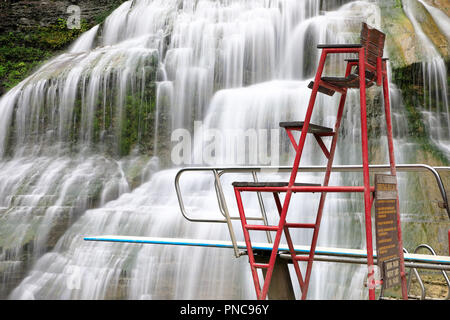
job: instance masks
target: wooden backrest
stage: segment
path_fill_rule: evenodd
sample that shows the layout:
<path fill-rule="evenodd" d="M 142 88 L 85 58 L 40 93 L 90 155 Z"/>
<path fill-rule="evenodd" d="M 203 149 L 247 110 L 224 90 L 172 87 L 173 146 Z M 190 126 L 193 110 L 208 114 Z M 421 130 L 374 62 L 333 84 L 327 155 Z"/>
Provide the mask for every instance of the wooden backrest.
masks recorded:
<path fill-rule="evenodd" d="M 383 57 L 385 38 L 385 34 L 376 29 L 370 27 L 365 23 L 363 23 L 361 33 L 361 45 L 365 46 L 366 51 L 365 58 L 366 63 L 374 67 L 378 66 L 377 65 L 377 59 L 378 57 L 382 58 Z"/>

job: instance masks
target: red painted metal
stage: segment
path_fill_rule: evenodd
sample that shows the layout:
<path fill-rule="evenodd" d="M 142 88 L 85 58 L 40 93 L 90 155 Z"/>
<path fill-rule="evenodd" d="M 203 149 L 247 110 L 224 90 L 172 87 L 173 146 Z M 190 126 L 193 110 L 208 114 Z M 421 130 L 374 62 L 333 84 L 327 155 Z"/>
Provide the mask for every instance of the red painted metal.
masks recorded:
<path fill-rule="evenodd" d="M 383 64 L 382 57 L 377 57 L 377 86 L 381 86 L 382 84 L 383 76 L 382 71 L 383 73 L 382 68 Z M 385 67 L 385 64 L 384 65 Z"/>
<path fill-rule="evenodd" d="M 262 292 L 257 291 L 258 300 L 266 300 L 267 295 L 273 272 L 273 268 L 276 261 L 278 248 L 281 240 L 281 238 L 285 225 L 287 213 L 293 191 L 292 189 L 295 183 L 302 154 L 308 132 L 313 110 L 319 87 L 320 80 L 322 75 L 327 55 L 325 49 L 321 56 L 317 74 L 316 75 L 313 90 L 306 114 L 303 127 L 300 138 L 292 171 L 283 206 L 280 213 L 279 228 L 276 234 L 273 244 L 273 248 L 270 257 L 269 263 L 270 267 L 267 270 Z M 278 192 L 276 189 L 274 192 Z"/>
<path fill-rule="evenodd" d="M 343 94 L 347 91 L 345 89 L 338 87 L 323 81 L 320 81 L 320 86 L 325 87 L 325 88 L 333 90 L 342 94 Z"/>
<path fill-rule="evenodd" d="M 295 262 L 296 261 L 300 261 L 307 262 L 311 261 L 309 256 L 298 256 L 294 257 Z M 303 286 L 302 290 L 305 290 L 305 286 Z"/>
<path fill-rule="evenodd" d="M 389 90 L 389 85 L 387 73 L 386 62 L 383 62 L 383 88 L 384 102 L 387 133 L 389 154 L 389 158 L 391 170 L 391 174 L 395 176 L 397 175 L 395 161 L 395 157 L 393 141 L 393 137 L 391 115 L 390 103 Z M 397 192 L 397 214 L 398 236 L 399 249 L 401 276 L 402 296 L 404 300 L 408 300 L 407 285 L 407 281 L 404 263 L 404 258 L 402 236 L 401 226 L 400 211 L 398 196 L 398 189 Z"/>
<path fill-rule="evenodd" d="M 255 265 L 255 260 L 249 233 L 246 227 L 247 223 L 240 193 L 239 191 L 235 189 L 235 193 L 241 221 L 243 229 L 244 239 L 246 244 L 249 261 L 251 268 L 252 276 L 254 283 L 257 296 L 259 298 L 261 294 L 261 290 L 259 282 L 259 278 L 257 272 L 258 265 Z"/>
<path fill-rule="evenodd" d="M 338 110 L 337 117 L 334 130 L 334 134 L 333 139 L 330 150 L 330 156 L 328 161 L 327 168 L 324 180 L 324 187 L 327 187 L 330 179 L 333 162 L 336 149 L 337 141 L 339 137 L 339 131 L 343 114 L 346 99 L 347 95 L 347 89 L 341 97 Z M 307 269 L 307 273 L 305 278 L 305 282 L 309 284 L 315 252 L 322 215 L 327 194 L 328 193 L 323 192 L 321 196 L 317 215 L 316 220 L 316 227 L 314 231 L 311 247 Z M 305 300 L 307 296 L 308 290 L 308 285 L 302 288 L 302 299 Z M 347 77 L 350 74 L 352 66 L 348 63 L 345 76 Z"/>
<path fill-rule="evenodd" d="M 306 299 L 324 206 L 327 194 L 331 192 L 355 192 L 364 193 L 364 201 L 367 257 L 368 263 L 369 279 L 374 277 L 374 266 L 372 235 L 372 225 L 371 212 L 374 201 L 374 188 L 370 184 L 367 126 L 366 87 L 366 70 L 376 73 L 376 84 L 383 87 L 388 138 L 389 154 L 392 174 L 396 175 L 392 130 L 386 62 L 379 56 L 375 67 L 367 63 L 365 57 L 365 47 L 351 47 L 343 48 L 323 47 L 308 107 L 302 129 L 298 128 L 286 128 L 287 135 L 296 151 L 293 167 L 289 182 L 287 187 L 235 187 L 235 192 L 247 247 L 252 274 L 258 299 L 262 300 L 266 299 L 276 259 L 281 238 L 284 231 L 302 294 L 302 299 Z M 364 186 L 328 186 L 329 182 L 347 94 L 348 88 L 335 87 L 321 80 L 327 56 L 336 53 L 353 53 L 358 54 L 358 59 L 348 60 L 345 76 L 349 76 L 353 67 L 358 66 L 360 86 L 361 136 Z M 322 186 L 303 186 L 295 185 L 312 115 L 320 85 L 339 92 L 341 96 L 335 126 L 333 133 L 313 134 L 324 154 L 328 159 L 327 168 Z M 247 225 L 240 192 L 272 192 L 280 218 L 278 226 Z M 287 223 L 287 214 L 292 194 L 298 192 L 322 193 L 320 200 L 315 223 Z M 268 264 L 256 264 L 251 246 L 249 230 L 276 231 L 272 250 Z M 296 255 L 290 234 L 289 228 L 298 228 L 313 229 L 313 234 L 309 256 L 300 256 Z M 403 250 L 401 254 L 402 292 L 405 299 L 406 279 L 404 269 Z M 267 268 L 262 290 L 260 285 L 257 268 Z M 321 136 L 329 136 L 333 138 L 329 150 L 324 143 Z M 307 262 L 306 271 L 304 277 L 300 269 L 299 261 Z M 375 287 L 369 287 L 369 299 L 375 299 Z M 298 143 L 294 137 L 292 131 L 302 131 Z M 279 193 L 286 193 L 283 205 L 279 197 Z M 403 248 L 401 240 L 401 229 L 399 226 L 399 245 Z M 397 217 L 400 227 L 400 215 Z M 449 247 L 450 245 L 450 230 L 449 232 Z"/>
<path fill-rule="evenodd" d="M 322 192 L 333 193 L 362 193 L 366 191 L 365 186 L 294 186 L 292 187 L 236 187 L 235 189 L 241 192 L 268 192 L 272 193 L 275 192 L 280 193 L 299 192 L 322 193 Z M 375 187 L 370 187 L 369 189 L 370 193 L 375 191 Z"/>
<path fill-rule="evenodd" d="M 278 229 L 278 227 L 277 226 L 273 226 L 257 225 L 245 225 L 245 227 L 247 230 L 262 231 L 277 231 Z"/>
<path fill-rule="evenodd" d="M 296 141 L 292 133 L 292 129 L 286 129 L 286 131 L 291 142 L 295 150 L 299 149 L 298 148 Z"/>
<path fill-rule="evenodd" d="M 296 258 L 297 257 L 289 230 L 288 224 L 287 223 L 284 229 L 285 231 L 285 237 L 286 237 L 290 253 L 293 259 L 294 270 L 295 270 L 299 284 L 300 288 L 303 288 L 305 283 L 304 282 L 300 267 Z M 280 199 L 278 193 L 273 193 L 278 212 L 281 216 L 282 211 L 282 207 Z"/>
<path fill-rule="evenodd" d="M 297 223 L 286 223 L 286 227 L 291 228 L 316 228 L 316 224 Z"/>
<path fill-rule="evenodd" d="M 373 258 L 372 228 L 371 209 L 370 179 L 369 170 L 368 147 L 367 124 L 366 95 L 366 80 L 365 73 L 366 69 L 365 58 L 365 49 L 362 48 L 359 53 L 359 66 L 360 88 L 360 98 L 361 120 L 361 129 L 362 151 L 363 172 L 365 192 L 364 193 L 365 213 L 366 239 L 368 270 L 368 278 L 370 279 L 374 277 Z M 369 289 L 369 300 L 375 300 L 375 288 L 371 287 Z"/>
<path fill-rule="evenodd" d="M 324 143 L 322 139 L 319 135 L 315 134 L 314 135 L 314 136 L 316 140 L 323 152 L 325 156 L 329 159 L 330 159 L 330 153 Z"/>

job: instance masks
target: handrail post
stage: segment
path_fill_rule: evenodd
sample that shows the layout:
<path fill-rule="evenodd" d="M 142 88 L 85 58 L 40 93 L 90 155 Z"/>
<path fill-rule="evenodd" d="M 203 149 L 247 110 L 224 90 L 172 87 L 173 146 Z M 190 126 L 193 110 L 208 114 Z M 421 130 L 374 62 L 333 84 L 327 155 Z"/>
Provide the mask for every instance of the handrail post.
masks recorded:
<path fill-rule="evenodd" d="M 237 242 L 229 213 L 225 200 L 223 191 L 222 186 L 220 182 L 220 177 L 217 171 L 218 170 L 213 170 L 216 184 L 217 182 L 217 187 L 221 201 L 223 201 L 223 207 L 225 214 L 226 221 L 231 239 L 233 246 L 234 253 L 236 258 L 239 258 L 241 255 L 240 251 L 237 245 Z"/>
<path fill-rule="evenodd" d="M 263 221 L 266 226 L 268 225 L 268 221 L 266 212 L 262 196 L 261 192 L 257 192 L 257 195 L 260 208 Z M 266 231 L 266 234 L 268 242 L 271 243 L 273 242 L 272 239 L 270 232 L 271 231 Z M 253 169 L 252 174 L 254 182 L 258 182 L 257 174 Z"/>

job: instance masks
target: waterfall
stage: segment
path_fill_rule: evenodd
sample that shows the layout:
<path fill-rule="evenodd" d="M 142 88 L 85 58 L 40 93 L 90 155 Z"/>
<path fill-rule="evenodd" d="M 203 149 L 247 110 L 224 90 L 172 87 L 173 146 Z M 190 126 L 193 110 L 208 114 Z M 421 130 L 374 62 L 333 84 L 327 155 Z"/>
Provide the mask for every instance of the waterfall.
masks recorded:
<path fill-rule="evenodd" d="M 422 56 L 422 66 L 424 97 L 421 103 L 423 108 L 423 114 L 431 140 L 449 157 L 450 155 L 450 116 L 448 100 L 448 96 L 447 69 L 444 60 L 438 52 L 434 44 L 428 38 L 414 15 L 415 9 L 414 3 L 410 0 L 403 0 L 404 11 L 412 23 L 420 44 Z M 429 10 L 430 14 L 437 16 L 437 25 L 443 28 L 449 25 L 449 18 L 444 15 L 440 10 L 425 4 L 421 1 L 418 1 L 422 4 Z M 446 35 L 448 39 L 448 29 Z"/>
<path fill-rule="evenodd" d="M 247 259 L 235 259 L 231 251 L 220 249 L 146 246 L 84 242 L 83 236 L 113 234 L 117 235 L 229 240 L 226 225 L 191 224 L 181 217 L 173 184 L 177 168 L 167 160 L 169 156 L 179 156 L 179 165 L 291 165 L 294 155 L 283 132 L 278 127 L 279 121 L 303 120 L 310 94 L 307 86 L 319 61 L 315 48 L 318 43 L 352 43 L 359 41 L 361 21 L 381 29 L 380 10 L 375 2 L 359 1 L 334 1 L 323 13 L 317 0 L 222 0 L 135 0 L 125 2 L 108 17 L 104 24 L 88 31 L 65 53 L 54 58 L 0 99 L 0 261 L 0 279 L 5 285 L 0 294 L 13 299 L 253 299 L 255 295 Z M 363 204 L 357 196 L 333 195 L 328 198 L 318 245 L 350 248 L 365 248 Z M 317 262 L 313 271 L 309 296 L 313 299 L 360 299 L 368 295 L 363 285 L 366 266 L 334 265 Z M 181 181 L 187 209 L 195 216 L 213 218 L 219 214 L 212 176 L 185 176 Z M 350 92 L 335 164 L 359 164 L 361 157 L 359 133 L 359 94 Z M 333 127 L 338 98 L 320 96 L 312 123 Z M 316 208 L 312 196 L 300 195 L 291 203 L 292 219 L 313 220 Z M 308 141 L 302 165 L 325 165 L 319 147 Z M 225 194 L 231 212 L 238 213 L 230 182 L 250 177 L 239 175 L 224 178 Z M 395 138 L 406 140 L 401 106 L 394 106 Z M 330 184 L 361 183 L 362 177 L 356 175 L 333 176 Z M 187 154 L 174 152 L 182 137 L 192 138 Z M 310 234 L 295 233 L 295 244 L 310 244 Z M 258 209 L 257 199 L 245 199 L 250 215 Z M 326 72 L 342 73 L 346 65 L 333 57 L 336 67 Z M 321 183 L 321 174 L 301 175 L 308 182 Z M 399 94 L 393 85 L 392 98 L 401 105 Z M 267 212 L 276 212 L 272 203 L 267 199 Z M 288 179 L 286 175 L 273 173 L 274 178 Z M 386 149 L 380 157 L 386 160 Z M 294 285 L 297 296 L 300 288 Z M 373 97 L 380 93 L 373 89 Z"/>

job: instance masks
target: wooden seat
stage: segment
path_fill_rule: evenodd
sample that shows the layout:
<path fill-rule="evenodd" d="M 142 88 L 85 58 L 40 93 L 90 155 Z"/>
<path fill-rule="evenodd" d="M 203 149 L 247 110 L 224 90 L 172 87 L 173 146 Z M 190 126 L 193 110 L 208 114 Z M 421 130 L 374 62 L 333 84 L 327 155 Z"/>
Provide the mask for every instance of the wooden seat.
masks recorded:
<path fill-rule="evenodd" d="M 341 44 L 319 45 L 318 48 L 350 48 L 365 47 L 365 58 L 366 66 L 369 70 L 365 71 L 366 79 L 366 87 L 372 87 L 376 82 L 379 86 L 382 84 L 378 81 L 379 59 L 383 57 L 385 38 L 385 34 L 376 29 L 371 28 L 365 23 L 363 23 L 361 33 L 361 44 Z M 360 88 L 359 70 L 356 67 L 356 71 L 347 77 L 321 77 L 322 82 L 318 91 L 332 97 L 336 91 L 329 87 L 345 89 L 348 88 Z M 349 63 L 356 64 L 360 61 L 357 59 L 345 59 Z M 313 87 L 315 82 L 311 82 L 308 86 L 311 90 Z"/>
<path fill-rule="evenodd" d="M 322 135 L 320 134 L 325 134 L 327 135 L 331 133 L 333 133 L 333 129 L 331 128 L 321 126 L 313 124 L 309 124 L 308 131 L 308 133 Z M 294 121 L 290 122 L 282 122 L 280 123 L 280 127 L 287 129 L 294 130 L 302 130 L 304 125 L 304 122 L 297 121 Z"/>

